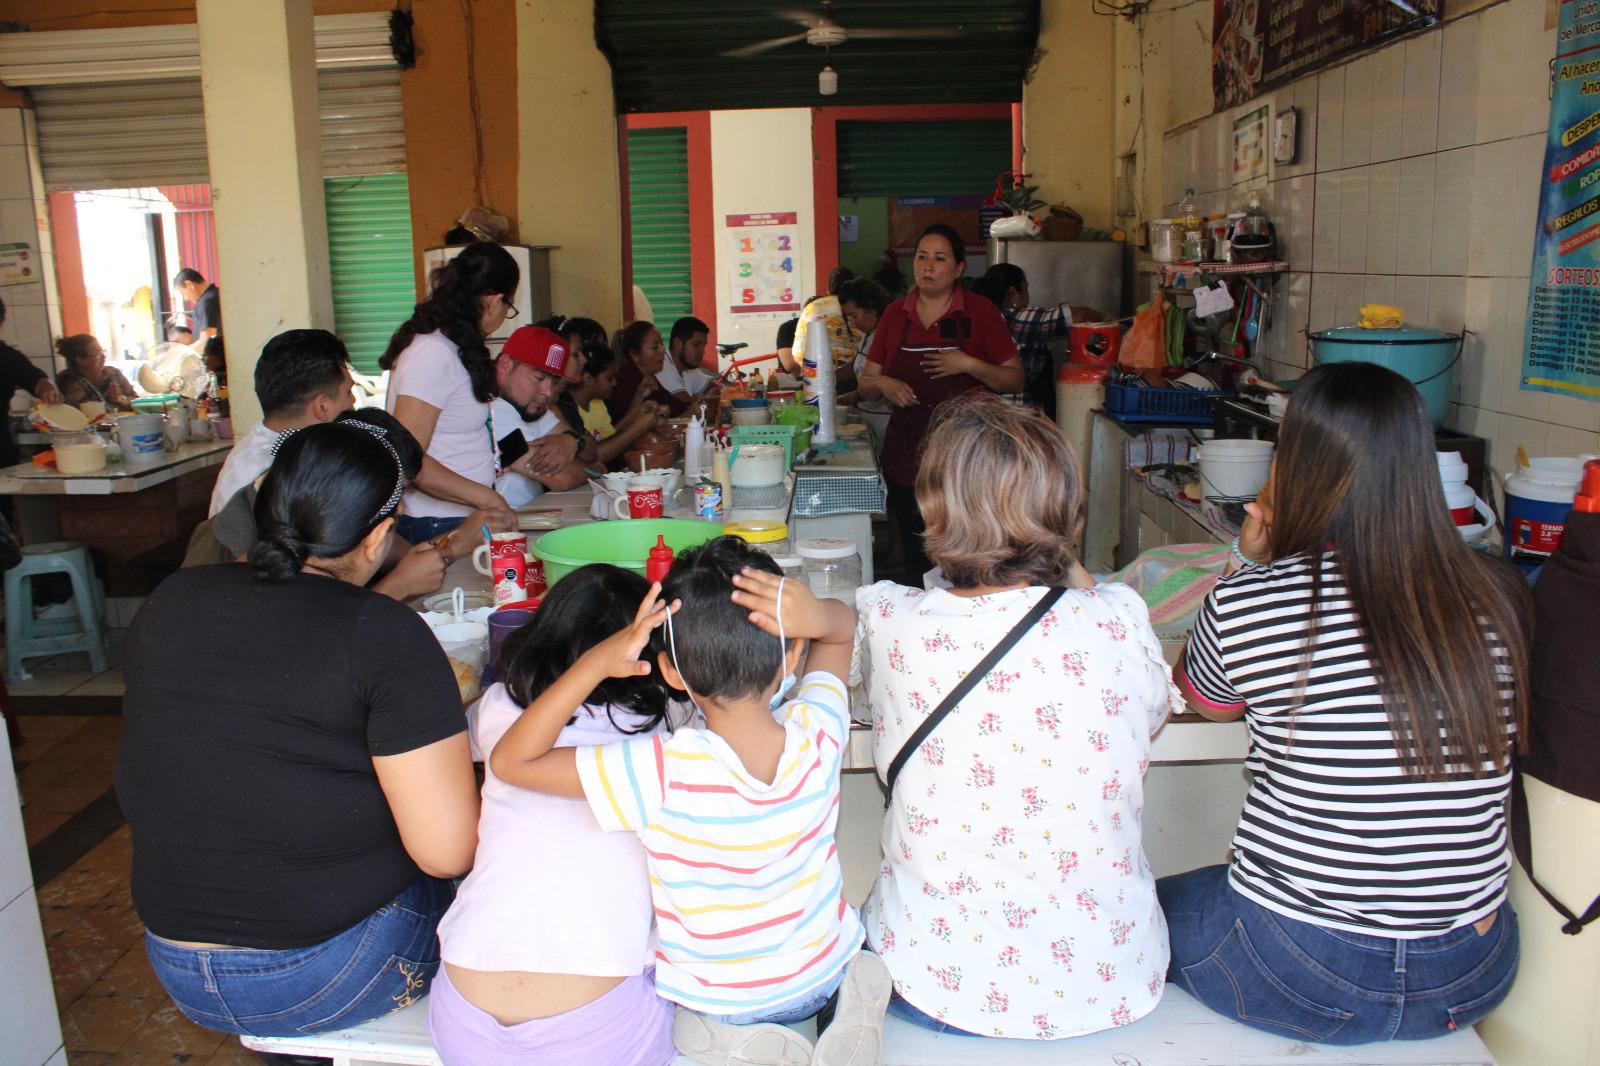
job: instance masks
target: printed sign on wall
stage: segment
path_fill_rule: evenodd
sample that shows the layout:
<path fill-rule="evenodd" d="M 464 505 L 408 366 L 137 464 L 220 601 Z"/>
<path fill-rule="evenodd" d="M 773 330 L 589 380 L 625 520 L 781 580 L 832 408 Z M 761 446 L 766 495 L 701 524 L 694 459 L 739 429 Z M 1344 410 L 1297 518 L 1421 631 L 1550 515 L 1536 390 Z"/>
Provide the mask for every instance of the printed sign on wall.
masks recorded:
<path fill-rule="evenodd" d="M 1522 388 L 1600 400 L 1600 0 L 1561 3 L 1550 117 L 1545 153 L 1523 354 Z"/>
<path fill-rule="evenodd" d="M 799 225 L 796 211 L 727 215 L 726 219 L 730 256 L 730 311 L 735 314 L 796 312 L 802 308 L 799 280 Z"/>

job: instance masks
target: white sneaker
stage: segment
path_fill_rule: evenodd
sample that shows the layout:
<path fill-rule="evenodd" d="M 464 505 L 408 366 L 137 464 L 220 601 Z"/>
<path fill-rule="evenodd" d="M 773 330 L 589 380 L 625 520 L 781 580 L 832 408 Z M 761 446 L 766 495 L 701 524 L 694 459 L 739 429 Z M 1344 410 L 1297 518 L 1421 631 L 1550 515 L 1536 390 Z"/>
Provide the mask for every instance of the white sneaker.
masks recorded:
<path fill-rule="evenodd" d="M 863 949 L 849 964 L 839 989 L 836 1012 L 830 1026 L 819 1036 L 811 1062 L 812 1066 L 877 1066 L 881 1055 L 885 1014 L 893 989 L 892 979 L 882 959 Z"/>
<path fill-rule="evenodd" d="M 673 1039 L 679 1053 L 705 1066 L 807 1066 L 812 1060 L 812 1045 L 795 1031 L 782 1025 L 768 1023 L 733 1025 L 713 1020 L 678 1006 L 673 1027 Z"/>

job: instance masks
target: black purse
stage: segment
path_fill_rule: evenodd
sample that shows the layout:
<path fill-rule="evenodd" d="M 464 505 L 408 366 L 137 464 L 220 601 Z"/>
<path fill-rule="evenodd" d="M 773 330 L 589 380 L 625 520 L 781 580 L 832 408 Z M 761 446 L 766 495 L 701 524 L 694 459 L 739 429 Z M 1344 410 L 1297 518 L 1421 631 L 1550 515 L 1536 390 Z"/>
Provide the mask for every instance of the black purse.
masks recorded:
<path fill-rule="evenodd" d="M 935 708 L 904 743 L 888 766 L 885 777 L 885 809 L 891 805 L 895 783 L 904 766 L 948 714 L 953 711 L 971 690 L 991 672 L 1025 634 L 1050 610 L 1066 591 L 1062 586 L 1049 589 L 1034 606 L 979 663 Z"/>

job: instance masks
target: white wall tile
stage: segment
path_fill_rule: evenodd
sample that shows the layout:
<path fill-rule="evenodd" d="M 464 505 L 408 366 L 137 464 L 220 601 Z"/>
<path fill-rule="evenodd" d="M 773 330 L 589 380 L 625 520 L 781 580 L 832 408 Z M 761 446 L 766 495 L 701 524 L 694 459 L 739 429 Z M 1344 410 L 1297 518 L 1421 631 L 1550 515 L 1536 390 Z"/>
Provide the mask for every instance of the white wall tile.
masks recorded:
<path fill-rule="evenodd" d="M 1308 305 L 1308 326 L 1311 333 L 1335 327 L 1338 323 L 1336 308 L 1338 295 L 1337 286 L 1339 275 L 1331 273 L 1314 273 L 1312 277 Z"/>
<path fill-rule="evenodd" d="M 1316 169 L 1319 173 L 1339 169 L 1342 165 L 1343 150 L 1346 67 L 1338 67 L 1318 74 L 1318 123 L 1316 153 Z"/>
<path fill-rule="evenodd" d="M 1465 275 L 1467 264 L 1471 218 L 1474 151 L 1469 147 L 1438 153 L 1435 157 L 1435 168 L 1431 270 L 1434 275 Z"/>
<path fill-rule="evenodd" d="M 1352 326 L 1358 324 L 1360 317 L 1360 308 L 1365 301 L 1366 276 L 1361 274 L 1341 274 L 1336 276 L 1334 313 L 1335 317 L 1334 326 Z"/>
<path fill-rule="evenodd" d="M 1512 178 L 1506 212 L 1507 240 L 1507 273 L 1511 276 L 1523 276 L 1531 272 L 1532 259 L 1538 223 L 1538 205 L 1543 176 L 1544 133 L 1523 136 L 1513 141 Z"/>
<path fill-rule="evenodd" d="M 1282 334 L 1283 340 L 1279 357 L 1280 361 L 1290 367 L 1304 370 L 1309 364 L 1306 335 L 1310 329 L 1310 316 L 1312 275 L 1307 272 L 1293 272 L 1284 281 L 1280 281 L 1273 310 L 1273 328 Z"/>
<path fill-rule="evenodd" d="M 1432 153 L 1437 147 L 1439 100 L 1441 35 L 1435 31 L 1407 40 L 1404 45 L 1405 62 L 1402 128 L 1402 154 Z"/>
<path fill-rule="evenodd" d="M 1431 271 L 1433 234 L 1433 212 L 1435 172 L 1435 155 L 1428 154 L 1401 160 L 1400 185 L 1398 201 L 1396 273 L 1427 276 Z"/>
<path fill-rule="evenodd" d="M 1358 273 L 1365 270 L 1370 168 L 1364 166 L 1346 170 L 1341 174 L 1338 268 L 1342 273 Z"/>
<path fill-rule="evenodd" d="M 1515 464 L 1518 445 L 1525 449 L 1530 458 L 1552 454 L 1547 449 L 1548 434 L 1551 427 L 1545 423 L 1508 414 L 1502 414 L 1499 429 L 1494 442 L 1496 454 L 1500 457 L 1494 461 L 1500 469 L 1505 470 Z"/>
<path fill-rule="evenodd" d="M 1405 86 L 1406 60 L 1404 44 L 1395 44 L 1372 55 L 1371 76 L 1371 124 L 1370 159 L 1375 163 L 1391 160 L 1415 150 L 1405 146 L 1403 136 L 1403 113 L 1405 102 Z"/>
<path fill-rule="evenodd" d="M 1366 248 L 1366 271 L 1371 274 L 1394 275 L 1397 271 L 1397 246 L 1399 226 L 1400 194 L 1402 164 L 1398 159 L 1372 165 L 1369 170 L 1368 209 Z"/>
<path fill-rule="evenodd" d="M 1396 276 L 1393 305 L 1400 308 L 1403 312 L 1407 321 L 1413 323 L 1424 323 L 1427 317 L 1428 295 L 1428 278 L 1424 276 L 1403 276 Z"/>
<path fill-rule="evenodd" d="M 0 195 L 14 198 L 31 197 L 27 151 L 22 145 L 0 147 Z"/>
<path fill-rule="evenodd" d="M 1441 151 L 1460 147 L 1477 142 L 1480 20 L 1478 16 L 1459 19 L 1446 25 L 1442 31 L 1437 148 Z"/>
<path fill-rule="evenodd" d="M 1232 150 L 1232 117 L 1227 112 L 1212 117 L 1210 136 L 1214 142 L 1213 163 L 1209 173 L 1202 172 L 1208 191 L 1227 191 L 1233 185 Z M 1271 127 L 1269 118 L 1268 133 L 1270 138 Z"/>
<path fill-rule="evenodd" d="M 1490 410 L 1499 410 L 1506 356 L 1504 345 L 1504 300 L 1497 292 L 1500 283 L 1497 279 L 1468 278 L 1464 290 L 1464 326 L 1468 331 L 1457 375 L 1457 399 L 1463 404 Z"/>
<path fill-rule="evenodd" d="M 39 240 L 34 202 L 30 199 L 0 199 L 0 241 L 8 243 L 20 242 L 29 244 L 37 252 L 39 245 Z"/>
<path fill-rule="evenodd" d="M 1600 451 L 1594 444 L 1596 434 L 1600 432 L 1600 403 L 1582 397 L 1559 394 L 1550 394 L 1548 417 L 1550 423 L 1579 430 L 1586 434 L 1592 443 L 1591 447 L 1584 449 L 1584 453 Z"/>
<path fill-rule="evenodd" d="M 1314 198 L 1312 269 L 1320 273 L 1336 271 L 1339 267 L 1340 215 L 1341 191 L 1345 175 L 1341 172 L 1317 174 L 1314 179 Z"/>
<path fill-rule="evenodd" d="M 1365 283 L 1362 296 L 1363 305 L 1370 304 L 1393 305 L 1396 289 L 1396 277 L 1391 274 L 1367 274 L 1365 278 Z"/>
<path fill-rule="evenodd" d="M 1487 411 L 1462 405 L 1457 411 L 1456 419 L 1449 424 L 1460 432 L 1480 437 L 1489 442 L 1490 449 L 1488 459 L 1490 465 L 1496 469 L 1504 469 L 1495 445 L 1499 435 L 1501 416 L 1496 412 Z"/>
<path fill-rule="evenodd" d="M 15 346 L 29 356 L 47 358 L 53 350 L 47 312 L 43 305 L 29 306 L 13 305 L 8 302 L 6 323 L 15 338 Z"/>
<path fill-rule="evenodd" d="M 1276 176 L 1281 178 L 1311 174 L 1316 168 L 1318 80 L 1316 76 L 1308 76 L 1295 81 L 1284 97 L 1280 109 L 1293 106 L 1297 112 L 1297 153 L 1296 162 L 1282 165 L 1274 164 Z"/>
<path fill-rule="evenodd" d="M 1305 268 L 1312 266 L 1314 231 L 1314 176 L 1306 175 L 1272 182 L 1272 214 L 1279 245 L 1279 255 L 1292 264 Z"/>
<path fill-rule="evenodd" d="M 1442 330 L 1455 331 L 1460 329 L 1464 315 L 1465 279 L 1458 277 L 1435 277 L 1430 278 L 1428 307 L 1426 325 Z"/>
<path fill-rule="evenodd" d="M 1515 103 L 1513 109 L 1513 133 L 1541 132 L 1547 128 L 1550 81 L 1550 62 L 1556 51 L 1556 30 L 1544 27 L 1545 0 L 1513 0 L 1512 5 L 1517 29 L 1521 38 L 1518 65 L 1511 89 Z"/>
<path fill-rule="evenodd" d="M 1478 145 L 1471 149 L 1473 163 L 1467 270 L 1471 276 L 1504 277 L 1510 273 L 1509 256 L 1510 232 L 1514 223 L 1508 208 L 1511 200 L 1514 157 L 1517 141 L 1501 140 Z"/>
<path fill-rule="evenodd" d="M 1594 454 L 1597 447 L 1596 435 L 1591 431 L 1551 424 L 1547 430 L 1546 450 L 1549 455 L 1574 457 L 1587 454 Z"/>
<path fill-rule="evenodd" d="M 1373 93 L 1373 70 L 1376 56 L 1368 54 L 1347 65 L 1345 83 L 1344 119 L 1340 166 L 1347 168 L 1366 164 L 1372 160 Z"/>
<path fill-rule="evenodd" d="M 1517 67 L 1521 61 L 1522 35 L 1515 24 L 1513 4 L 1505 3 L 1488 9 L 1474 18 L 1480 22 L 1477 96 L 1477 122 L 1475 140 L 1480 143 L 1508 138 L 1518 132 L 1515 111 L 1514 87 L 1517 81 Z"/>

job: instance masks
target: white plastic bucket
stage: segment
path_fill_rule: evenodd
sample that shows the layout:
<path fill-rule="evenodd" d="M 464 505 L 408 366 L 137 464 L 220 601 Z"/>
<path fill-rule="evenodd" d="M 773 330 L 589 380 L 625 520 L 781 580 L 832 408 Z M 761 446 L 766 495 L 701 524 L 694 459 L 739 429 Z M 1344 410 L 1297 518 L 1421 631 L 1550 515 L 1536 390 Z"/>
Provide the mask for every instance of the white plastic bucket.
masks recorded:
<path fill-rule="evenodd" d="M 1198 449 L 1198 464 L 1204 495 L 1237 499 L 1256 497 L 1265 485 L 1270 475 L 1275 446 L 1271 441 L 1226 439 L 1205 441 Z"/>
<path fill-rule="evenodd" d="M 161 461 L 165 454 L 164 421 L 160 414 L 138 413 L 117 418 L 117 435 L 122 454 L 124 464 L 128 466 L 146 465 Z"/>
<path fill-rule="evenodd" d="M 1548 457 L 1533 459 L 1528 467 L 1521 467 L 1507 478 L 1505 512 L 1505 551 L 1507 557 L 1528 571 L 1537 568 L 1559 547 L 1565 528 L 1565 521 L 1581 482 L 1584 457 Z"/>

